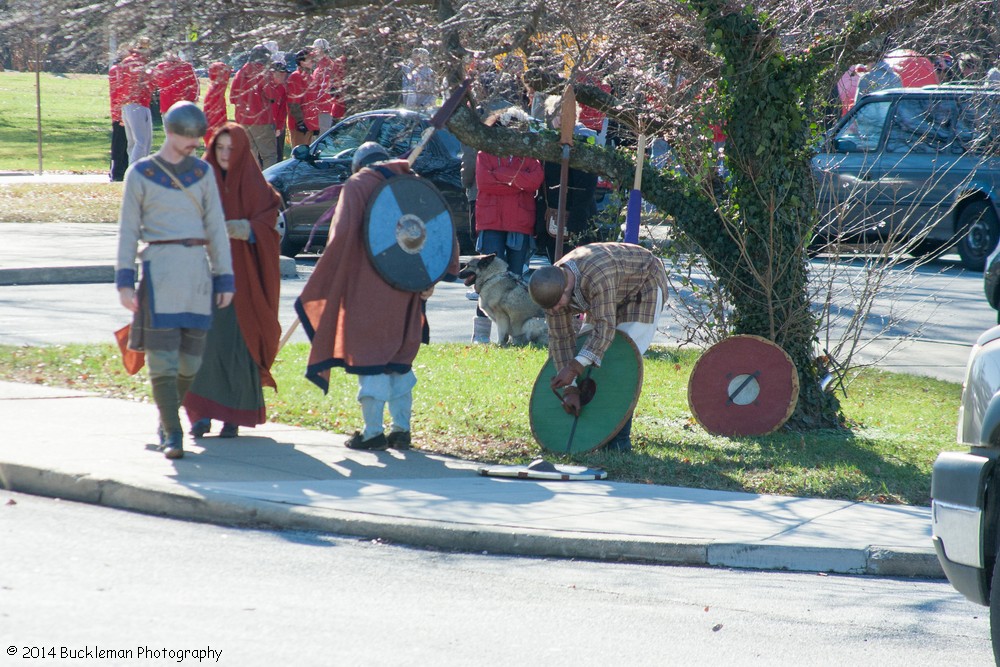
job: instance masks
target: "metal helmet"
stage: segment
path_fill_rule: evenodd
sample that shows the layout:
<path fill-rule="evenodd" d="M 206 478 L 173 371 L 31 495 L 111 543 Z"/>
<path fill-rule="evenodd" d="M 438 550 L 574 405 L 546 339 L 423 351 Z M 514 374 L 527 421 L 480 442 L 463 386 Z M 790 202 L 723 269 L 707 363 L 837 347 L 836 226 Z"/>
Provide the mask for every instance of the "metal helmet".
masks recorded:
<path fill-rule="evenodd" d="M 530 295 L 533 301 L 544 309 L 549 309 L 556 305 L 561 298 L 567 284 L 566 276 L 561 268 L 556 266 L 547 266 L 537 269 L 531 276 L 528 287 Z"/>
<path fill-rule="evenodd" d="M 357 148 L 353 156 L 352 163 L 352 173 L 357 173 L 360 169 L 373 163 L 389 159 L 389 155 L 384 147 L 377 143 L 372 141 L 367 141 Z"/>
<path fill-rule="evenodd" d="M 179 101 L 171 106 L 163 117 L 163 123 L 165 131 L 187 137 L 200 137 L 206 133 L 208 126 L 206 118 L 202 110 L 192 102 L 186 101 Z"/>

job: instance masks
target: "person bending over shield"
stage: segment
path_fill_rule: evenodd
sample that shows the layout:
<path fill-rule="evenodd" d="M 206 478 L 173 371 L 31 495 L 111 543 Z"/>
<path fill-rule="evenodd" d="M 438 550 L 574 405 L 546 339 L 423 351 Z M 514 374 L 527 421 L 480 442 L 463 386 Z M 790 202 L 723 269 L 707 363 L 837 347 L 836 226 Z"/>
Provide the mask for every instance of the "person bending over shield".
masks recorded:
<path fill-rule="evenodd" d="M 373 142 L 366 142 L 355 151 L 352 167 L 355 172 L 345 183 L 333 214 L 326 248 L 295 305 L 300 320 L 311 341 L 306 377 L 327 392 L 330 369 L 338 366 L 359 378 L 358 398 L 364 421 L 364 431 L 356 431 L 347 442 L 347 447 L 364 450 L 407 449 L 411 441 L 412 390 L 416 383 L 412 364 L 423 338 L 424 315 L 423 302 L 433 293 L 433 286 L 422 292 L 406 291 L 393 287 L 373 265 L 364 241 L 365 211 L 375 190 L 388 179 L 411 173 L 407 160 L 389 160 L 384 148 Z M 457 241 L 453 243 L 447 274 L 457 275 L 459 268 Z M 387 402 L 392 422 L 388 438 L 384 432 L 383 417 Z"/>
<path fill-rule="evenodd" d="M 549 353 L 557 371 L 550 384 L 553 389 L 563 388 L 563 407 L 570 414 L 578 415 L 581 407 L 576 381 L 588 365 L 600 366 L 605 352 L 613 341 L 616 328 L 633 340 L 641 355 L 646 351 L 656 331 L 656 324 L 667 288 L 667 278 L 662 262 L 648 250 L 637 245 L 617 243 L 592 243 L 575 249 L 562 257 L 555 265 L 538 269 L 531 276 L 528 289 L 532 298 L 544 310 L 549 332 Z M 632 420 L 631 414 L 624 426 L 605 447 L 610 450 L 631 451 L 630 435 Z M 574 317 L 586 313 L 586 326 L 593 330 L 584 347 L 574 356 L 576 333 Z"/>

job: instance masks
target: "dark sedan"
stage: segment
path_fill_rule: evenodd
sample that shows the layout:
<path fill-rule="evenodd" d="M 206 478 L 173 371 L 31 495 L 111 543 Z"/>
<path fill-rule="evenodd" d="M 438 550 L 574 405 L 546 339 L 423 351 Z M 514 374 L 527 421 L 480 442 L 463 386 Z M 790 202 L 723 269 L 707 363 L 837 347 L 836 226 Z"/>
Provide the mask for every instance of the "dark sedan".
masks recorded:
<path fill-rule="evenodd" d="M 270 167 L 264 171 L 265 178 L 282 195 L 283 205 L 278 225 L 282 235 L 281 251 L 284 256 L 294 257 L 305 250 L 313 251 L 321 249 L 327 241 L 328 224 L 317 225 L 316 221 L 328 208 L 336 204 L 336 198 L 322 203 L 299 203 L 331 186 L 342 184 L 351 174 L 351 162 L 355 150 L 365 141 L 374 141 L 385 147 L 391 157 L 401 156 L 419 143 L 422 134 L 429 125 L 429 118 L 417 112 L 403 109 L 382 109 L 349 116 L 338 123 L 309 146 L 296 147 L 291 158 Z M 470 223 L 469 206 L 460 176 L 462 145 L 449 131 L 439 129 L 414 164 L 414 171 L 434 184 L 444 197 L 451 211 L 462 254 L 474 252 Z"/>

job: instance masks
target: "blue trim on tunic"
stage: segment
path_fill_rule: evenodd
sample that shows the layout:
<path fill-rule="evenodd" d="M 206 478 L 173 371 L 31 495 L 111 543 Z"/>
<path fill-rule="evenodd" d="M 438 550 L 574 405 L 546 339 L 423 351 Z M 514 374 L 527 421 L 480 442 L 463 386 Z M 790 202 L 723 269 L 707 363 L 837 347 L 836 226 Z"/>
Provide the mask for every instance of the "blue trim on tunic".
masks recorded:
<path fill-rule="evenodd" d="M 159 329 L 176 328 L 182 328 L 206 330 L 210 330 L 212 318 L 211 315 L 204 315 L 193 313 L 176 313 L 160 314 L 153 312 L 151 314 L 151 328 Z"/>
<path fill-rule="evenodd" d="M 148 159 L 139 171 L 143 177 L 162 187 L 175 190 L 180 190 L 170 177 L 153 159 Z M 208 163 L 194 157 L 194 166 L 187 171 L 175 175 L 180 182 L 186 187 L 190 187 L 202 179 L 207 174 L 211 173 L 211 169 Z"/>
<path fill-rule="evenodd" d="M 235 281 L 234 274 L 224 274 L 213 277 L 213 293 L 217 294 L 221 292 L 230 292 L 235 293 Z"/>
<path fill-rule="evenodd" d="M 116 288 L 120 289 L 123 288 L 133 288 L 134 290 L 136 279 L 136 273 L 135 269 L 119 269 L 116 274 Z"/>

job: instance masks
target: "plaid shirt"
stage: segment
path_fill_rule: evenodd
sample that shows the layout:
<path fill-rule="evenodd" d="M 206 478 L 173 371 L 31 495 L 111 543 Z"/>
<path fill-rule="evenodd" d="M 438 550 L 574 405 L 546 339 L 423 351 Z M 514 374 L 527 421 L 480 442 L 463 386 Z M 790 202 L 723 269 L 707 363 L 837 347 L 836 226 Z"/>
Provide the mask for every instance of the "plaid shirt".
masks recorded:
<path fill-rule="evenodd" d="M 667 276 L 661 260 L 641 246 L 617 243 L 592 243 L 575 249 L 559 260 L 556 264 L 572 271 L 576 279 L 572 301 L 562 313 L 545 312 L 549 331 L 549 351 L 558 372 L 575 357 L 575 331 L 572 320 L 577 314 L 587 313 L 586 321 L 595 328 L 580 354 L 599 366 L 605 352 L 612 342 L 617 324 L 627 322 L 655 323 L 658 314 L 656 310 L 657 288 L 661 290 L 665 300 L 667 292 Z"/>

